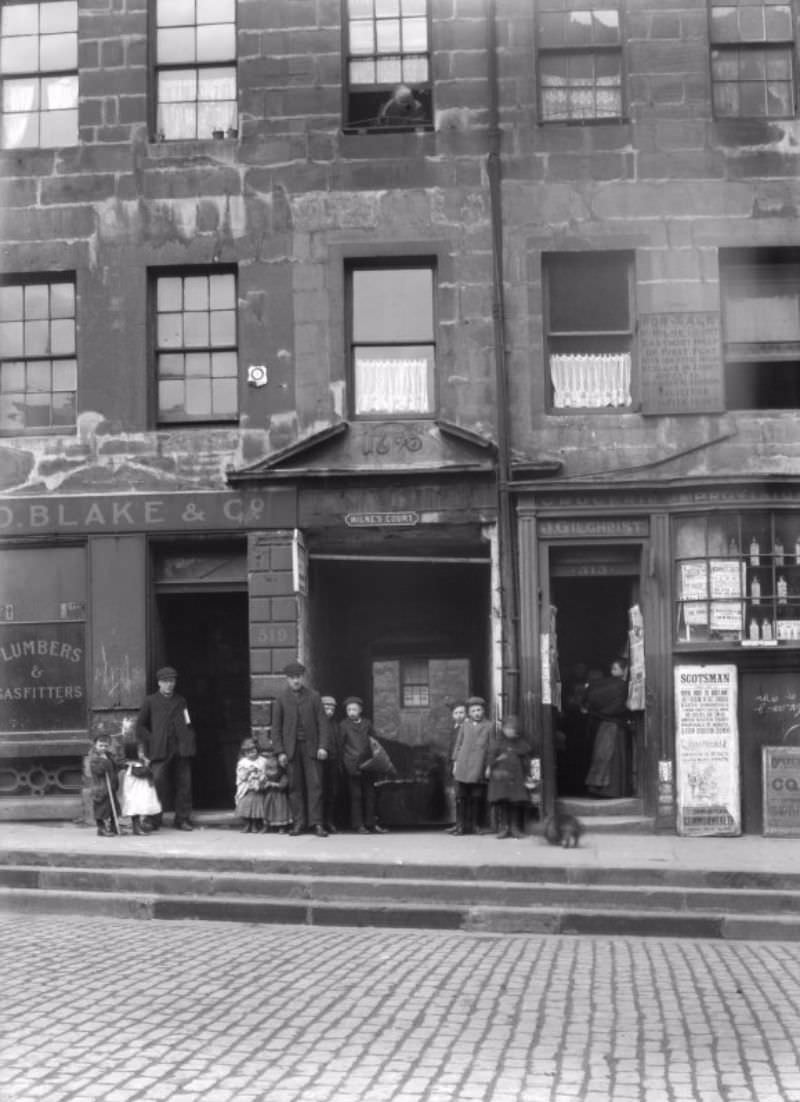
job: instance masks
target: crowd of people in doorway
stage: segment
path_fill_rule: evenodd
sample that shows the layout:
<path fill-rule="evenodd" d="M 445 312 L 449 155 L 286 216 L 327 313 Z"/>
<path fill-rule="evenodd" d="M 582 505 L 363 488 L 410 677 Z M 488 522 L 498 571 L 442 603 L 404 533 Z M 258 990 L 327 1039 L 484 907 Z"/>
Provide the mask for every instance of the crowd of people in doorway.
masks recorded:
<path fill-rule="evenodd" d="M 337 720 L 337 699 L 319 693 L 305 683 L 306 668 L 296 660 L 284 667 L 285 685 L 272 704 L 272 725 L 267 739 L 246 738 L 242 743 L 236 769 L 234 801 L 242 832 L 299 835 L 309 831 L 320 839 L 337 832 L 337 809 L 347 804 L 350 828 L 358 834 L 387 834 L 387 828 L 379 822 L 376 785 L 395 771 L 359 696 L 349 696 L 342 702 L 344 716 Z M 108 735 L 98 734 L 86 759 L 98 835 L 109 836 L 120 833 L 119 816 L 130 818 L 134 835 L 159 831 L 170 794 L 174 794 L 174 828 L 192 831 L 192 761 L 196 751 L 196 739 L 186 700 L 175 691 L 177 671 L 170 666 L 157 670 L 158 690 L 145 698 L 132 730 L 125 730 L 121 753 L 113 749 Z M 450 767 L 455 796 L 455 821 L 447 832 L 457 836 L 496 830 L 497 838 L 524 837 L 526 809 L 530 806 L 532 746 L 513 714 L 498 723 L 487 716 L 485 699 L 475 696 L 453 706 L 453 735 Z"/>

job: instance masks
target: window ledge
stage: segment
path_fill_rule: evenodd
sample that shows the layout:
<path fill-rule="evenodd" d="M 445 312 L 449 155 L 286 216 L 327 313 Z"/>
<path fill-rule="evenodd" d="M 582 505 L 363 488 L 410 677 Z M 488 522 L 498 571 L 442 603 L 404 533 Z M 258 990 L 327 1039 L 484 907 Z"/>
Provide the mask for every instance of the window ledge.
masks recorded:
<path fill-rule="evenodd" d="M 223 153 L 228 155 L 237 148 L 240 142 L 239 137 L 221 138 L 165 140 L 149 140 L 147 144 L 147 155 L 154 160 L 163 160 L 175 158 L 181 159 L 206 156 Z"/>

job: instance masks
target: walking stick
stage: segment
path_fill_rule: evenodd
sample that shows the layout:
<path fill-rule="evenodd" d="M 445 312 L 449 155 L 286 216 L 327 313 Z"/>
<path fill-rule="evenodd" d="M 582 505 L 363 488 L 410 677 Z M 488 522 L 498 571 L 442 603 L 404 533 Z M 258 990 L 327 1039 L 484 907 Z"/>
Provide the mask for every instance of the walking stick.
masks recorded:
<path fill-rule="evenodd" d="M 121 836 L 121 831 L 114 798 L 108 773 L 104 773 L 106 786 L 110 802 L 111 810 L 116 834 Z"/>

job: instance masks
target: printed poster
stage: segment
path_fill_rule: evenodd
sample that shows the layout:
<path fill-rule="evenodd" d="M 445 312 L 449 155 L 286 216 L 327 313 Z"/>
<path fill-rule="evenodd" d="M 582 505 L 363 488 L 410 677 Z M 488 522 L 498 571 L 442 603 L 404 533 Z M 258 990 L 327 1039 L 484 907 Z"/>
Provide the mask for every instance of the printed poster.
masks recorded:
<path fill-rule="evenodd" d="M 675 667 L 676 761 L 677 772 L 678 834 L 687 836 L 739 835 L 741 831 L 741 802 L 739 780 L 739 742 L 737 712 L 738 679 L 736 666 L 731 664 L 709 665 L 683 665 Z"/>

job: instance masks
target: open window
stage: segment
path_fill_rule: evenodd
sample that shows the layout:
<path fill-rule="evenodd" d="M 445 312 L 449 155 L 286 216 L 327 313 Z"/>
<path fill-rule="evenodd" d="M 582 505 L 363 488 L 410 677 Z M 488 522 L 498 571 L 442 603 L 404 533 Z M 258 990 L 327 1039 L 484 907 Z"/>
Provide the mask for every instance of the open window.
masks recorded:
<path fill-rule="evenodd" d="M 632 282 L 633 255 L 626 252 L 547 253 L 542 260 L 545 285 L 545 320 L 551 408 L 555 410 L 581 409 L 620 410 L 632 406 L 631 380 L 633 335 Z"/>
<path fill-rule="evenodd" d="M 345 84 L 344 129 L 352 131 L 375 131 L 430 127 L 433 121 L 428 0 L 344 0 L 345 58 Z"/>
<path fill-rule="evenodd" d="M 734 249 L 720 251 L 720 279 L 723 317 L 726 405 L 730 409 L 800 409 L 800 250 L 789 248 L 744 250 Z"/>

